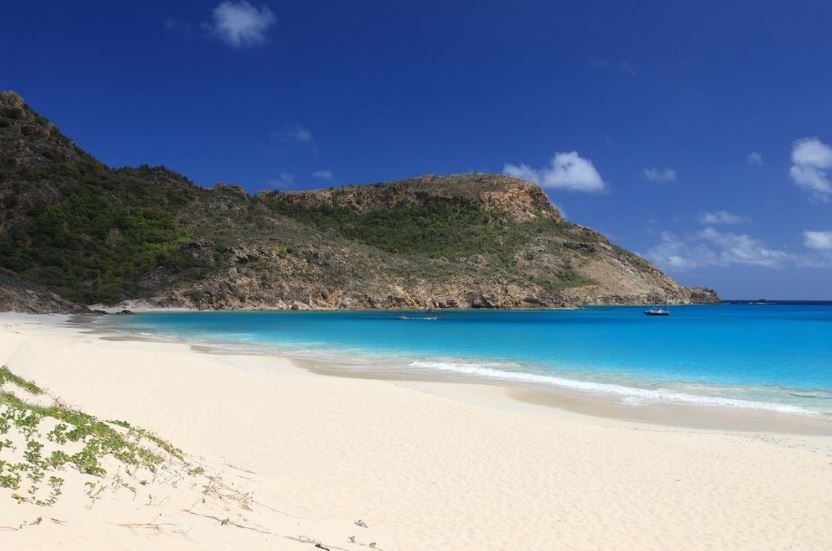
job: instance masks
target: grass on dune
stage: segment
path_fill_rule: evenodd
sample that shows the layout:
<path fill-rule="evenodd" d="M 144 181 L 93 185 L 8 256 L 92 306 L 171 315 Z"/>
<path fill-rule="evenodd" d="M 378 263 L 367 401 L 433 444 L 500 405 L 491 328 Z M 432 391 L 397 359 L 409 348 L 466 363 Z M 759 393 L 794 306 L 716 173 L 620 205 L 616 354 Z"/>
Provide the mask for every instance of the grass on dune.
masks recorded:
<path fill-rule="evenodd" d="M 52 505 L 61 493 L 64 478 L 58 475 L 67 468 L 73 468 L 85 475 L 103 478 L 107 473 L 105 464 L 112 460 L 137 470 L 142 469 L 152 473 L 164 467 L 169 458 L 183 460 L 182 451 L 149 431 L 119 420 L 103 421 L 82 411 L 64 406 L 56 401 L 51 405 L 42 405 L 31 402 L 17 395 L 44 396 L 44 391 L 33 382 L 16 375 L 5 366 L 0 368 L 0 472 L 0 487 L 24 493 L 13 493 L 12 497 L 18 501 L 46 505 Z M 17 393 L 8 389 L 13 386 Z"/>
<path fill-rule="evenodd" d="M 34 395 L 40 395 L 44 393 L 34 382 L 27 380 L 11 372 L 6 366 L 0 367 L 0 388 L 6 383 L 9 382 Z"/>

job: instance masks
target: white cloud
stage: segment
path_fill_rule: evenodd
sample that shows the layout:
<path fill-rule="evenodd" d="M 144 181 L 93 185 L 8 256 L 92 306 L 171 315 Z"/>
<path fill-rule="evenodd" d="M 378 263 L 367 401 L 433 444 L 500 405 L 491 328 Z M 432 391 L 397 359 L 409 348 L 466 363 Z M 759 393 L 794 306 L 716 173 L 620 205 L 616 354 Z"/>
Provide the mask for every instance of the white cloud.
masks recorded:
<path fill-rule="evenodd" d="M 669 169 L 646 168 L 642 170 L 642 175 L 646 180 L 654 182 L 674 182 L 678 179 L 675 170 L 668 168 Z"/>
<path fill-rule="evenodd" d="M 832 167 L 832 147 L 822 142 L 816 138 L 804 138 L 795 142 L 792 154 L 792 163 L 800 165 L 808 165 L 820 168 L 827 168 Z"/>
<path fill-rule="evenodd" d="M 236 48 L 252 46 L 265 43 L 267 30 L 277 21 L 273 12 L 266 5 L 259 8 L 252 5 L 246 0 L 240 0 L 239 2 L 225 1 L 213 9 L 213 23 L 207 26 L 212 32 L 230 46 Z"/>
<path fill-rule="evenodd" d="M 271 139 L 276 142 L 291 143 L 297 143 L 308 147 L 317 153 L 318 149 L 317 143 L 313 134 L 311 131 L 301 126 L 296 125 L 294 126 L 288 126 L 279 131 L 272 132 Z"/>
<path fill-rule="evenodd" d="M 531 168 L 524 164 L 516 165 L 507 163 L 504 167 L 505 174 L 534 182 L 546 188 L 561 189 L 573 191 L 596 192 L 604 190 L 606 185 L 590 160 L 583 158 L 576 152 L 559 152 L 555 154 L 550 165 L 538 170 Z"/>
<path fill-rule="evenodd" d="M 798 259 L 793 255 L 784 251 L 769 248 L 761 241 L 749 235 L 721 232 L 710 226 L 696 233 L 681 236 L 663 231 L 661 242 L 647 251 L 645 257 L 659 265 L 670 270 L 683 271 L 702 267 L 739 265 L 769 267 L 777 267 Z"/>
<path fill-rule="evenodd" d="M 768 248 L 760 241 L 746 234 L 723 233 L 710 226 L 699 232 L 699 236 L 718 247 L 720 260 L 726 264 L 741 264 L 772 267 L 779 265 L 790 258 L 789 254 L 783 251 Z"/>
<path fill-rule="evenodd" d="M 832 194 L 832 184 L 827 174 L 827 169 L 832 168 L 832 147 L 815 138 L 804 138 L 794 142 L 791 158 L 792 164 L 790 171 L 790 175 L 797 185 L 810 191 L 815 198 L 825 201 L 829 201 Z"/>
<path fill-rule="evenodd" d="M 316 179 L 327 182 L 331 182 L 335 179 L 332 171 L 325 169 L 314 172 L 312 176 Z"/>
<path fill-rule="evenodd" d="M 312 134 L 308 129 L 298 126 L 290 131 L 290 136 L 294 138 L 297 142 L 305 144 L 310 144 L 314 143 L 314 138 Z"/>
<path fill-rule="evenodd" d="M 808 230 L 803 232 L 804 240 L 804 245 L 808 248 L 823 251 L 832 251 L 832 231 L 816 231 Z"/>
<path fill-rule="evenodd" d="M 765 165 L 765 161 L 761 153 L 755 151 L 748 154 L 747 158 L 747 162 L 750 166 L 759 167 Z"/>
<path fill-rule="evenodd" d="M 708 225 L 734 225 L 746 223 L 748 220 L 747 218 L 724 210 L 708 212 L 701 212 L 698 219 L 700 223 Z"/>

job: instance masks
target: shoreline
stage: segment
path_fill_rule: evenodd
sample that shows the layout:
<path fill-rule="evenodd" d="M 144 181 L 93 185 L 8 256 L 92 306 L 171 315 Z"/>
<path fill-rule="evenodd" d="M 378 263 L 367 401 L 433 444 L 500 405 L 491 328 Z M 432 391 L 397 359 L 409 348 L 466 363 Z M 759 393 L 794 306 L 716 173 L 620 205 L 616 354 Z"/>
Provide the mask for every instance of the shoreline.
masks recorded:
<path fill-rule="evenodd" d="M 98 326 L 82 316 L 74 315 L 69 320 L 104 339 L 153 342 L 174 342 L 190 345 L 194 351 L 215 354 L 248 355 L 284 358 L 296 365 L 319 375 L 399 382 L 434 383 L 438 385 L 466 385 L 471 389 L 493 387 L 504 399 L 538 405 L 566 412 L 594 417 L 664 426 L 713 430 L 764 431 L 778 433 L 832 435 L 832 416 L 777 402 L 757 402 L 745 399 L 689 394 L 680 391 L 623 386 L 612 383 L 586 383 L 578 379 L 570 379 L 554 376 L 529 374 L 518 379 L 507 378 L 496 372 L 491 376 L 450 369 L 406 370 L 404 364 L 393 363 L 381 370 L 376 363 L 390 358 L 366 356 L 334 350 L 323 354 L 302 354 L 261 344 L 244 344 L 233 342 L 196 342 L 174 336 L 168 339 L 157 335 L 144 335 L 116 325 Z M 446 392 L 450 396 L 458 393 Z"/>
<path fill-rule="evenodd" d="M 283 358 L 230 353 L 208 354 L 182 343 L 105 339 L 55 317 L 0 315 L 0 363 L 48 388 L 55 395 L 102 418 L 125 419 L 160 434 L 187 452 L 240 477 L 248 495 L 282 513 L 263 517 L 270 536 L 184 515 L 166 502 L 149 507 L 126 499 L 100 501 L 88 509 L 83 504 L 40 513 L 62 520 L 7 533 L 10 545 L 34 549 L 51 547 L 213 549 L 228 547 L 310 549 L 316 541 L 334 549 L 366 550 L 371 542 L 384 551 L 419 549 L 580 549 L 827 548 L 831 545 L 832 499 L 827 490 L 832 481 L 832 436 L 689 428 L 575 413 L 511 397 L 496 386 L 322 376 Z M 0 492 L 0 515 L 17 515 L 21 509 Z M 149 531 L 122 528 L 158 519 L 167 519 L 161 529 Z"/>
<path fill-rule="evenodd" d="M 291 313 L 308 312 L 312 313 L 319 312 L 333 313 L 340 312 L 420 312 L 431 311 L 435 313 L 448 312 L 474 312 L 478 311 L 499 312 L 510 312 L 514 311 L 527 312 L 574 310 L 585 308 L 643 308 L 655 306 L 653 302 L 637 303 L 593 303 L 579 304 L 572 306 L 557 306 L 514 308 L 499 307 L 489 308 L 444 308 L 440 307 L 420 308 L 415 306 L 395 308 L 366 308 L 362 309 L 342 308 L 324 308 L 306 305 L 306 308 L 222 308 L 216 309 L 179 306 L 159 306 L 139 301 L 127 301 L 114 305 L 106 305 L 100 304 L 84 305 L 91 311 L 72 315 L 117 315 L 126 309 L 132 313 L 164 313 L 229 312 L 238 313 L 253 312 L 282 312 Z M 723 304 L 735 304 L 743 301 L 721 300 L 717 302 L 705 302 L 673 303 L 666 305 L 672 307 L 715 306 Z M 798 303 L 805 302 L 810 303 L 815 301 L 771 301 L 771 305 L 794 302 Z"/>

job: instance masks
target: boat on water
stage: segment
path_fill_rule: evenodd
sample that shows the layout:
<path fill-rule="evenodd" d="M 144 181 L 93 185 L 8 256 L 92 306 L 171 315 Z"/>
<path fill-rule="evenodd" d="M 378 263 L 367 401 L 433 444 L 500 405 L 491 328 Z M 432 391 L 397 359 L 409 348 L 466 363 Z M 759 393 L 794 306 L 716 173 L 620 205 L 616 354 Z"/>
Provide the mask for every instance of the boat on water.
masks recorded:
<path fill-rule="evenodd" d="M 671 312 L 669 308 L 664 308 L 654 307 L 644 311 L 644 314 L 648 316 L 670 316 Z"/>
<path fill-rule="evenodd" d="M 397 320 L 412 320 L 431 321 L 439 320 L 438 316 L 409 316 L 401 315 L 403 316 L 398 316 Z"/>

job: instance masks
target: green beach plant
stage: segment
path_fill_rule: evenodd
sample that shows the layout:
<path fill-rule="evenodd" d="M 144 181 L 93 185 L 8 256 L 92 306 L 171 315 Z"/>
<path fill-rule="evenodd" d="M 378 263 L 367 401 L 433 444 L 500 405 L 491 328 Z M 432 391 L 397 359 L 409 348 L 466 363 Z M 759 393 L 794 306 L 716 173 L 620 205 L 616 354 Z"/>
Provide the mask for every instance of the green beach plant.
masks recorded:
<path fill-rule="evenodd" d="M 34 395 L 40 395 L 44 393 L 34 382 L 27 380 L 11 372 L 5 365 L 0 368 L 0 388 L 6 383 L 11 383 L 21 388 Z"/>
<path fill-rule="evenodd" d="M 18 501 L 47 506 L 54 504 L 61 495 L 65 478 L 60 474 L 67 469 L 74 469 L 83 475 L 100 478 L 108 475 L 107 464 L 117 464 L 137 471 L 146 471 L 151 474 L 165 468 L 172 458 L 184 462 L 184 455 L 180 449 L 151 432 L 121 420 L 103 421 L 82 411 L 64 406 L 55 401 L 50 405 L 42 405 L 42 399 L 37 403 L 27 398 L 42 397 L 46 394 L 38 385 L 15 374 L 4 365 L 0 370 L 0 450 L 4 459 L 0 460 L 0 487 L 14 491 L 12 497 Z"/>

